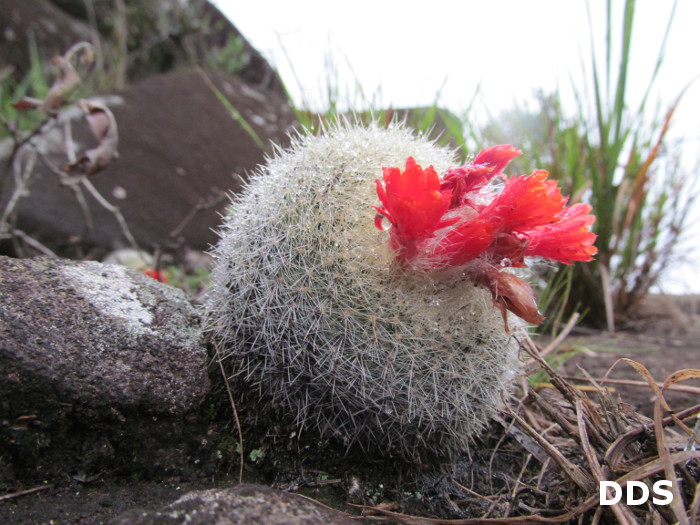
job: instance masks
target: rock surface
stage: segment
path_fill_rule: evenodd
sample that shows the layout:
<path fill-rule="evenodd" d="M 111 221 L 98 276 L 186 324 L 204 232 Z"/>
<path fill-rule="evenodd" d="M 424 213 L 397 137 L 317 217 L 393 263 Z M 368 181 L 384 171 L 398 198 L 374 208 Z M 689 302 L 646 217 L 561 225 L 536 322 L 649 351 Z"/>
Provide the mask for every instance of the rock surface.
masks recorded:
<path fill-rule="evenodd" d="M 197 431 L 187 434 L 187 420 L 193 418 L 208 392 L 207 355 L 200 326 L 200 318 L 181 291 L 119 266 L 42 258 L 19 260 L 0 257 L 0 454 L 1 474 L 51 476 L 59 473 L 96 472 L 109 469 L 114 462 L 133 464 L 142 469 L 176 469 L 176 463 L 188 461 L 187 444 L 198 439 Z"/>
<path fill-rule="evenodd" d="M 277 73 L 213 4 L 205 1 L 151 0 L 126 3 L 127 57 L 121 57 L 114 27 L 120 19 L 113 2 L 89 4 L 95 11 L 95 22 L 90 25 L 85 3 L 66 0 L 7 0 L 0 12 L 0 70 L 7 63 L 6 73 L 13 82 L 20 82 L 30 67 L 29 48 L 34 34 L 38 53 L 46 65 L 47 83 L 54 81 L 49 59 L 62 54 L 77 41 L 101 42 L 90 84 L 81 97 L 96 95 L 95 84 L 107 83 L 100 98 L 114 114 L 119 132 L 119 157 L 90 179 L 111 204 L 119 206 L 140 247 L 149 251 L 160 248 L 205 250 L 217 240 L 214 232 L 228 203 L 224 193 L 237 191 L 246 175 L 263 161 L 271 143 L 287 144 L 287 133 L 297 122 Z M 91 221 L 87 220 L 72 188 L 59 185 L 58 178 L 39 160 L 34 167 L 32 183 L 20 201 L 17 227 L 62 256 L 99 259 L 108 252 L 128 245 L 116 218 L 83 190 Z M 50 133 L 40 133 L 32 142 L 59 168 L 69 163 L 61 124 Z M 97 143 L 77 108 L 71 106 L 60 117 L 70 121 L 78 157 Z M 14 171 L 0 170 L 0 211 L 12 197 L 20 168 Z M 8 138 L 0 142 L 0 163 L 17 166 L 6 160 L 12 153 L 12 142 Z M 5 241 L 0 247 L 0 254 L 25 256 L 36 252 L 19 250 Z M 26 145 L 23 160 L 32 158 Z M 114 76 L 125 76 L 117 83 Z"/>
<path fill-rule="evenodd" d="M 90 179 L 107 200 L 119 207 L 140 246 L 149 251 L 155 243 L 162 247 L 177 241 L 190 248 L 204 250 L 216 241 L 215 229 L 228 202 L 224 192 L 237 191 L 246 175 L 262 161 L 270 141 L 283 143 L 294 119 L 292 111 L 285 100 L 273 94 L 256 92 L 239 79 L 220 74 L 190 70 L 155 76 L 129 87 L 119 95 L 105 98 L 116 119 L 119 131 L 119 158 Z M 61 185 L 54 174 L 38 165 L 29 193 L 20 201 L 18 227 L 61 254 L 75 255 L 67 250 L 69 237 L 83 235 L 84 248 L 97 247 L 109 251 L 126 245 L 126 239 L 114 215 L 101 206 L 84 191 L 94 226 L 91 232 L 85 232 L 85 220 L 72 189 Z M 73 135 L 81 151 L 94 147 L 94 139 L 78 113 L 73 125 Z M 52 160 L 57 165 L 65 164 L 66 155 L 62 152 L 64 139 L 59 134 L 42 138 L 51 141 L 45 148 L 53 151 Z M 217 98 L 210 81 L 231 103 L 251 127 L 256 137 L 243 127 Z M 218 200 L 216 205 L 196 212 L 176 236 L 169 236 L 199 205 Z M 8 200 L 15 187 L 8 179 L 2 200 Z"/>
<path fill-rule="evenodd" d="M 76 42 L 91 39 L 92 32 L 88 24 L 70 16 L 47 0 L 34 0 L 30 2 L 23 0 L 3 0 L 3 5 L 0 11 L 0 68 L 8 66 L 10 70 L 5 72 L 13 74 L 16 80 L 20 81 L 30 68 L 30 53 L 32 41 L 36 44 L 38 50 L 48 59 L 57 54 L 61 54 Z"/>
<path fill-rule="evenodd" d="M 110 521 L 109 525 L 143 525 L 176 524 L 207 525 L 215 523 L 219 525 L 250 524 L 281 525 L 342 525 L 355 523 L 350 517 L 338 511 L 324 507 L 299 495 L 279 491 L 263 486 L 243 484 L 232 488 L 195 491 L 186 494 L 180 499 L 158 511 L 147 511 L 135 510 L 129 511 Z"/>
<path fill-rule="evenodd" d="M 205 0 L 124 0 L 125 10 L 122 14 L 116 2 L 93 2 L 87 4 L 81 0 L 4 0 L 0 12 L 0 66 L 9 66 L 11 75 L 19 82 L 31 68 L 31 48 L 35 43 L 38 56 L 46 62 L 78 41 L 100 42 L 100 52 L 104 54 L 97 73 L 103 71 L 113 76 L 124 75 L 124 81 L 131 82 L 159 73 L 163 73 L 190 66 L 194 63 L 211 65 L 237 75 L 253 88 L 284 96 L 285 91 L 276 72 L 228 19 L 212 4 Z M 117 43 L 120 22 L 124 24 L 126 43 Z M 123 57 L 120 45 L 125 45 L 127 57 Z"/>

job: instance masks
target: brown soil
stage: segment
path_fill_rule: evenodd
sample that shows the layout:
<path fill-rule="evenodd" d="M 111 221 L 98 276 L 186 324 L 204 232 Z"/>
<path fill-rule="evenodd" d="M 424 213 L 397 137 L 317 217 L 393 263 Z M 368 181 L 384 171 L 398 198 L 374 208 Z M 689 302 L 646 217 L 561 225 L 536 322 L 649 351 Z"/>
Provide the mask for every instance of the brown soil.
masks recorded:
<path fill-rule="evenodd" d="M 614 334 L 583 329 L 576 330 L 567 340 L 564 346 L 580 352 L 563 366 L 564 372 L 570 376 L 583 377 L 582 369 L 595 378 L 602 378 L 614 366 L 609 375 L 609 379 L 641 382 L 639 386 L 610 383 L 606 385 L 615 389 L 621 400 L 646 415 L 652 415 L 654 394 L 646 385 L 646 381 L 629 364 L 622 362 L 615 364 L 619 359 L 626 358 L 640 363 L 646 367 L 657 382 L 663 383 L 669 375 L 681 369 L 700 368 L 700 296 L 669 297 L 665 296 L 650 296 L 643 305 L 641 318 L 621 331 Z M 679 409 L 700 403 L 698 394 L 669 391 L 665 396 L 672 409 Z M 686 381 L 682 385 L 700 387 L 699 381 Z"/>
<path fill-rule="evenodd" d="M 0 488 L 0 523 L 25 524 L 92 524 L 105 523 L 112 517 L 132 508 L 156 509 L 171 502 L 190 490 L 230 486 L 237 481 L 237 465 L 232 464 L 227 471 L 193 480 L 169 479 L 161 480 L 111 479 L 106 475 L 93 480 L 67 476 L 49 486 L 17 486 Z M 628 358 L 643 364 L 657 381 L 663 381 L 671 373 L 683 368 L 700 368 L 700 320 L 697 297 L 668 299 L 655 297 L 648 302 L 643 320 L 614 334 L 578 327 L 560 348 L 577 350 L 578 354 L 566 362 L 562 368 L 566 375 L 583 377 L 582 367 L 594 378 L 602 378 L 619 358 Z M 300 478 L 289 478 L 290 467 L 282 462 L 269 460 L 266 468 L 247 460 L 244 481 L 260 482 L 287 490 L 299 490 L 306 495 L 346 511 L 353 511 L 347 504 L 355 479 L 364 480 L 356 503 L 375 504 L 372 494 L 388 491 L 388 480 L 393 480 L 396 488 L 388 497 L 427 489 L 407 480 L 411 477 L 397 461 L 372 462 L 362 454 L 350 454 L 342 459 L 332 447 L 318 443 L 321 448 L 313 451 L 321 463 L 333 463 L 332 468 L 316 470 L 307 462 L 304 466 L 293 465 Z M 642 386 L 613 384 L 615 391 L 624 402 L 650 416 L 653 404 L 650 389 Z M 671 393 L 666 397 L 673 408 L 686 408 L 700 402 L 698 393 Z M 627 363 L 618 363 L 609 378 L 644 381 Z M 472 473 L 466 476 L 482 475 L 478 451 L 468 463 L 452 466 L 452 473 L 464 467 Z M 449 509 L 440 511 L 426 502 L 424 508 L 404 507 L 405 511 L 416 514 L 449 515 Z M 435 488 L 449 475 L 438 475 L 444 466 L 436 467 Z M 7 492 L 18 492 L 33 488 L 39 490 L 14 497 L 2 496 Z M 256 438 L 246 435 L 249 444 L 246 455 L 251 451 Z M 285 442 L 275 442 L 282 455 L 288 447 Z M 495 470 L 509 468 L 506 463 L 494 466 Z M 683 385 L 699 387 L 700 383 L 689 381 Z M 489 484 L 499 483 L 489 472 Z M 428 465 L 421 465 L 422 470 L 428 470 Z M 433 475 L 428 472 L 424 480 Z"/>

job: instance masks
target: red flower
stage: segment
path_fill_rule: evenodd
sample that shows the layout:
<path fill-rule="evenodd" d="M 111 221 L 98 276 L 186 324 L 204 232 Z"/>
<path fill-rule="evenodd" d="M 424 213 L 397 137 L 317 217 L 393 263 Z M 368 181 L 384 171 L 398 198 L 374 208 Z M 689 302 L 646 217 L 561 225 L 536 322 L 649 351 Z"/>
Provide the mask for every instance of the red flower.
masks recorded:
<path fill-rule="evenodd" d="M 421 240 L 432 237 L 434 232 L 457 222 L 459 218 L 443 219 L 443 216 L 448 209 L 452 198 L 451 191 L 440 192 L 440 179 L 431 165 L 425 171 L 412 158 L 408 157 L 405 171 L 401 172 L 399 168 L 383 168 L 384 187 L 379 180 L 375 180 L 378 197 L 383 206 L 372 206 L 378 213 L 374 224 L 380 229 L 384 229 L 381 223 L 384 217 L 391 223 L 390 235 L 393 247 L 400 252 L 402 260 L 410 260 L 416 256 L 418 249 L 417 245 Z"/>
<path fill-rule="evenodd" d="M 546 180 L 549 172 L 542 170 L 536 170 L 531 175 L 515 177 L 508 179 L 503 190 L 483 212 L 491 221 L 499 225 L 499 229 L 503 231 L 525 231 L 534 227 L 550 223 L 556 215 L 562 210 L 567 200 L 562 195 L 555 180 Z"/>
<path fill-rule="evenodd" d="M 493 240 L 493 225 L 488 221 L 478 219 L 469 221 L 463 221 L 458 224 L 443 237 L 431 251 L 427 262 L 430 268 L 439 268 L 460 266 L 474 259 L 486 250 Z"/>
<path fill-rule="evenodd" d="M 501 172 L 509 162 L 514 158 L 521 155 L 523 153 L 509 144 L 502 144 L 489 147 L 480 151 L 474 159 L 473 164 L 487 166 L 491 167 L 495 173 Z"/>
<path fill-rule="evenodd" d="M 384 216 L 391 224 L 391 244 L 401 260 L 423 270 L 436 270 L 461 266 L 467 267 L 475 280 L 491 291 L 495 305 L 504 311 L 509 310 L 529 322 L 538 323 L 544 319 L 537 310 L 532 291 L 526 282 L 500 269 L 508 267 L 526 267 L 525 256 L 540 256 L 567 264 L 577 261 L 590 261 L 597 250 L 593 244 L 596 237 L 588 228 L 595 220 L 590 206 L 581 203 L 566 208 L 567 198 L 563 197 L 556 181 L 547 179 L 548 172 L 537 170 L 526 176 L 518 176 L 507 179 L 499 195 L 485 187 L 520 152 L 510 145 L 498 145 L 481 151 L 472 164 L 458 168 L 449 168 L 441 180 L 431 165 L 425 171 L 409 156 L 404 173 L 397 168 L 383 168 L 384 186 L 376 180 L 377 193 L 382 205 L 374 207 L 379 214 L 374 223 L 381 229 Z"/>
<path fill-rule="evenodd" d="M 597 236 L 589 230 L 589 226 L 595 221 L 595 216 L 589 214 L 591 206 L 579 203 L 564 209 L 556 216 L 557 222 L 537 227 L 527 233 L 529 242 L 524 255 L 540 256 L 566 264 L 570 264 L 574 261 L 591 261 L 598 250 L 593 244 Z"/>

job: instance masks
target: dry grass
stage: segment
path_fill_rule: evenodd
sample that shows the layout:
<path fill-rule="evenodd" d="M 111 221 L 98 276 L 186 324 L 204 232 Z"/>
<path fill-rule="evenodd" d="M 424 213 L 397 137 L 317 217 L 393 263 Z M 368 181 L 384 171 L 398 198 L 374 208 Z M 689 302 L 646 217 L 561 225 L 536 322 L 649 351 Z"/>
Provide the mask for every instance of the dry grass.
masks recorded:
<path fill-rule="evenodd" d="M 613 399 L 610 388 L 605 387 L 607 376 L 601 381 L 588 377 L 589 389 L 582 388 L 556 372 L 542 357 L 542 350 L 528 338 L 521 342 L 523 351 L 532 358 L 525 366 L 518 404 L 505 412 L 500 422 L 503 432 L 492 452 L 491 465 L 500 454 L 507 455 L 513 467 L 510 473 L 495 469 L 487 474 L 493 479 L 501 478 L 500 488 L 492 493 L 479 493 L 454 480 L 450 480 L 463 495 L 460 501 L 450 501 L 462 516 L 467 508 L 483 508 L 479 517 L 464 519 L 439 519 L 399 513 L 391 504 L 360 506 L 364 519 L 405 524 L 556 523 L 623 523 L 693 524 L 700 520 L 700 439 L 698 435 L 700 403 L 675 412 L 665 400 L 664 393 L 685 381 L 700 378 L 700 369 L 678 370 L 659 385 L 641 363 L 628 359 L 620 359 L 612 366 L 631 366 L 642 378 L 646 386 L 656 397 L 653 418 L 644 416 L 622 401 Z M 673 480 L 673 502 L 665 507 L 648 503 L 628 507 L 623 501 L 613 506 L 599 506 L 599 481 L 604 480 L 617 481 L 623 488 L 631 481 L 642 481 L 650 487 L 658 479 Z M 523 378 L 542 369 L 550 376 L 551 388 L 534 389 Z"/>

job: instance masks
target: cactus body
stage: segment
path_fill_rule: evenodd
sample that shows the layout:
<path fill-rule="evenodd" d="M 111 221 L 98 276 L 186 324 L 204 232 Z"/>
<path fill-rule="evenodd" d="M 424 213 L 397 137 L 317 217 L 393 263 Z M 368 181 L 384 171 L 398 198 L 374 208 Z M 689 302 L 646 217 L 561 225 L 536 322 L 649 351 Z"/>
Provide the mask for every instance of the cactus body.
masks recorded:
<path fill-rule="evenodd" d="M 288 151 L 279 151 L 250 181 L 245 191 L 233 201 L 214 254 L 217 260 L 207 306 L 214 337 L 232 375 L 250 385 L 295 419 L 301 429 L 384 450 L 396 449 L 411 456 L 424 450 L 450 456 L 465 450 L 500 405 L 517 368 L 517 335 L 524 325 L 512 316 L 509 320 L 512 336 L 505 333 L 502 313 L 494 308 L 491 293 L 474 283 L 462 268 L 421 273 L 398 265 L 385 233 L 374 228 L 375 183 L 384 166 L 402 165 L 408 156 L 441 172 L 456 162 L 450 152 L 398 126 L 387 129 L 341 125 L 323 135 L 298 137 Z"/>

